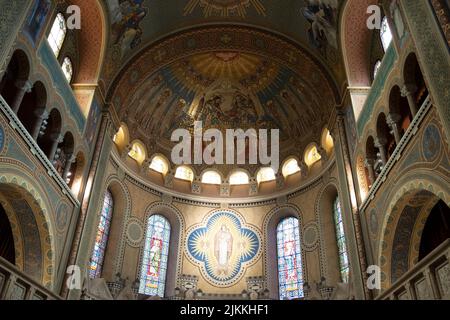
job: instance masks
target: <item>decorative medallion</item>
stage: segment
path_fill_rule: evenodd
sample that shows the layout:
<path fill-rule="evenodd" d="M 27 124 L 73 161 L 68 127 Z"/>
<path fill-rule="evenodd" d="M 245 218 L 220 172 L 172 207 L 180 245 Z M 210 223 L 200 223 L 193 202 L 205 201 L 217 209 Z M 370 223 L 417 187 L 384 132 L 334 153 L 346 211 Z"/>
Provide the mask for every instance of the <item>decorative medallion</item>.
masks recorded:
<path fill-rule="evenodd" d="M 439 130 L 434 124 L 431 124 L 425 129 L 422 142 L 423 155 L 428 162 L 434 161 L 440 153 L 441 147 L 441 138 Z"/>
<path fill-rule="evenodd" d="M 316 222 L 312 222 L 305 226 L 302 233 L 303 235 L 303 248 L 307 251 L 313 251 L 317 248 L 318 244 L 319 236 L 319 228 Z"/>
<path fill-rule="evenodd" d="M 250 226 L 245 224 L 242 218 L 232 211 L 226 210 L 218 210 L 209 215 L 203 224 L 194 227 L 188 232 L 186 249 L 188 256 L 194 264 L 200 267 L 202 274 L 208 282 L 219 287 L 228 287 L 239 281 L 245 272 L 246 268 L 254 263 L 259 258 L 261 241 L 257 230 Z"/>
<path fill-rule="evenodd" d="M 58 231 L 61 232 L 65 231 L 67 225 L 68 219 L 70 214 L 68 205 L 66 203 L 62 202 L 59 206 L 59 207 L 56 213 L 56 226 Z"/>
<path fill-rule="evenodd" d="M 139 247 L 141 244 L 144 237 L 144 228 L 143 224 L 139 219 L 135 218 L 130 218 L 127 225 L 126 230 L 127 240 L 127 244 L 131 246 L 132 247 Z"/>
<path fill-rule="evenodd" d="M 262 16 L 266 16 L 266 10 L 264 6 L 260 0 L 190 0 L 187 4 L 184 9 L 184 16 L 192 14 L 195 9 L 199 6 L 203 11 L 204 18 L 208 18 L 213 16 L 228 17 L 236 17 L 245 18 L 247 14 L 247 10 L 250 6 L 254 8 L 258 14 Z"/>

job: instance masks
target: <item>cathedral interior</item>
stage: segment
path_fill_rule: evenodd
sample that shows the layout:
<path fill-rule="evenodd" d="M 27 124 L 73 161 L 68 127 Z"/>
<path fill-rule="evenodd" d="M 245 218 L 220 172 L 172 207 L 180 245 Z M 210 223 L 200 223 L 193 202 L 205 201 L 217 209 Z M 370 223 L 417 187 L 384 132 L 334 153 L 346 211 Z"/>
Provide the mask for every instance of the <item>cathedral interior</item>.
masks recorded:
<path fill-rule="evenodd" d="M 0 0 L 0 300 L 450 300 L 450 0 Z M 204 159 L 192 159 L 192 153 L 211 151 L 212 139 L 188 140 L 183 162 L 174 161 L 174 133 L 180 130 L 196 136 L 202 123 L 201 133 L 241 129 L 250 134 L 242 139 L 231 136 L 233 161 L 217 161 L 220 145 Z M 264 157 L 252 134 L 266 132 L 278 142 L 270 145 Z M 256 162 L 251 155 L 257 145 L 260 155 Z M 278 158 L 277 166 L 264 160 Z"/>

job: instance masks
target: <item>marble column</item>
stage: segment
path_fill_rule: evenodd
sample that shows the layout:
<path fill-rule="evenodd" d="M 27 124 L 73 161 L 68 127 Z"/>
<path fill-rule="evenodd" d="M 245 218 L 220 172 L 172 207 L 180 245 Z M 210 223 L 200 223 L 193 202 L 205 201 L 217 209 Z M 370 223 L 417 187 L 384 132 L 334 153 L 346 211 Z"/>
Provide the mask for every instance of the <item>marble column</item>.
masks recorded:
<path fill-rule="evenodd" d="M 20 81 L 16 81 L 15 85 L 18 89 L 18 90 L 10 106 L 14 113 L 17 114 L 18 112 L 24 97 L 26 93 L 30 93 L 32 89 L 32 87 L 31 83 L 27 80 L 26 81 L 18 80 Z"/>
<path fill-rule="evenodd" d="M 417 87 L 414 85 L 410 84 L 406 84 L 401 88 L 401 93 L 402 97 L 406 97 L 408 101 L 409 107 L 413 118 L 416 116 L 418 109 L 414 96 L 417 91 Z"/>
<path fill-rule="evenodd" d="M 63 138 L 65 138 L 59 133 L 54 133 L 50 136 L 52 143 L 52 144 L 47 156 L 50 162 L 51 162 L 54 160 L 59 144 L 63 142 Z"/>
<path fill-rule="evenodd" d="M 38 138 L 42 128 L 43 123 L 48 119 L 49 115 L 45 108 L 37 108 L 34 113 L 36 117 L 36 119 L 33 125 L 31 134 L 35 142 Z"/>
<path fill-rule="evenodd" d="M 68 154 L 70 155 L 67 155 L 67 158 L 63 173 L 62 177 L 65 182 L 68 177 L 68 175 L 72 166 L 76 161 L 76 157 L 72 154 Z M 74 174 L 73 171 L 72 174 Z"/>
<path fill-rule="evenodd" d="M 375 147 L 379 150 L 381 159 L 384 167 L 386 165 L 388 160 L 387 158 L 387 154 L 386 150 L 387 140 L 384 138 L 376 138 L 374 143 Z"/>
<path fill-rule="evenodd" d="M 392 131 L 390 132 L 393 134 L 397 145 L 400 143 L 401 138 L 400 133 L 400 129 L 399 131 L 400 125 L 401 117 L 399 114 L 393 113 L 389 113 L 387 117 L 387 123 L 388 125 Z"/>
<path fill-rule="evenodd" d="M 124 159 L 126 159 L 131 151 L 133 147 L 133 145 L 132 144 L 128 144 L 124 149 L 121 154 L 121 158 Z"/>

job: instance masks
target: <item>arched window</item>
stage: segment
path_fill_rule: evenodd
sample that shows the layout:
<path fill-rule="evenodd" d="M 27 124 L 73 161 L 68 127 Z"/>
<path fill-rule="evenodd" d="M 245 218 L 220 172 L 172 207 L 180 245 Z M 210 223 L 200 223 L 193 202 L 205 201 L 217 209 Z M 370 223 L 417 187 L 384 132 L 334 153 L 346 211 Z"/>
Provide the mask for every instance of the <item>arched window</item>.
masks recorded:
<path fill-rule="evenodd" d="M 185 166 L 182 166 L 178 167 L 175 174 L 175 178 L 187 181 L 193 182 L 194 178 L 194 173 L 191 168 Z"/>
<path fill-rule="evenodd" d="M 71 59 L 69 57 L 65 57 L 65 58 L 62 65 L 62 70 L 69 84 L 70 83 L 71 83 L 73 75 L 73 67 Z"/>
<path fill-rule="evenodd" d="M 63 44 L 67 33 L 67 29 L 66 22 L 64 15 L 62 13 L 58 13 L 54 21 L 52 28 L 48 37 L 48 41 L 56 57 L 58 57 Z"/>
<path fill-rule="evenodd" d="M 301 170 L 296 159 L 293 158 L 289 160 L 283 165 L 282 172 L 282 173 L 285 178 L 296 173 L 301 171 Z"/>
<path fill-rule="evenodd" d="M 143 257 L 141 272 L 139 293 L 151 296 L 157 296 L 164 297 L 166 276 L 168 261 L 169 247 L 171 232 L 171 227 L 169 221 L 161 215 L 153 215 L 148 220 Z"/>
<path fill-rule="evenodd" d="M 105 253 L 108 240 L 109 233 L 114 205 L 113 197 L 110 191 L 108 189 L 105 194 L 104 200 L 101 212 L 100 220 L 98 225 L 96 238 L 94 247 L 91 259 L 90 270 L 90 278 L 97 278 L 101 276 L 104 258 Z"/>
<path fill-rule="evenodd" d="M 342 216 L 342 211 L 340 201 L 338 197 L 337 197 L 334 203 L 334 218 L 338 248 L 339 258 L 339 263 L 341 276 L 341 280 L 346 283 L 348 282 L 349 278 L 349 264 L 347 247 Z"/>
<path fill-rule="evenodd" d="M 393 38 L 388 22 L 387 17 L 385 16 L 382 21 L 380 32 L 380 35 L 383 47 L 385 52 L 386 52 L 389 47 L 389 46 L 391 43 Z"/>
<path fill-rule="evenodd" d="M 303 279 L 302 262 L 300 244 L 299 222 L 297 218 L 293 217 L 282 219 L 277 228 L 277 246 L 278 264 L 279 286 L 279 294 L 280 300 L 292 299 L 296 299 L 304 297 L 303 286 Z"/>
<path fill-rule="evenodd" d="M 373 79 L 375 79 L 377 75 L 382 63 L 381 62 L 379 59 L 375 64 L 374 66 L 373 75 Z"/>
<path fill-rule="evenodd" d="M 230 175 L 229 181 L 230 185 L 242 185 L 249 184 L 249 177 L 247 173 L 243 171 L 237 171 Z"/>
<path fill-rule="evenodd" d="M 160 156 L 155 156 L 152 160 L 151 164 L 150 165 L 150 169 L 163 174 L 164 176 L 169 170 L 169 165 L 167 161 L 167 160 Z"/>
<path fill-rule="evenodd" d="M 313 145 L 308 148 L 307 149 L 305 153 L 305 162 L 309 167 L 311 166 L 320 160 L 321 160 L 321 156 L 318 151 L 317 146 Z"/>
<path fill-rule="evenodd" d="M 217 172 L 213 171 L 206 171 L 202 176 L 202 183 L 209 184 L 221 184 L 222 179 L 221 178 L 221 177 Z"/>
<path fill-rule="evenodd" d="M 257 180 L 258 184 L 265 182 L 272 181 L 276 179 L 274 170 L 270 167 L 264 167 L 266 168 L 261 168 L 258 172 L 257 176 Z"/>

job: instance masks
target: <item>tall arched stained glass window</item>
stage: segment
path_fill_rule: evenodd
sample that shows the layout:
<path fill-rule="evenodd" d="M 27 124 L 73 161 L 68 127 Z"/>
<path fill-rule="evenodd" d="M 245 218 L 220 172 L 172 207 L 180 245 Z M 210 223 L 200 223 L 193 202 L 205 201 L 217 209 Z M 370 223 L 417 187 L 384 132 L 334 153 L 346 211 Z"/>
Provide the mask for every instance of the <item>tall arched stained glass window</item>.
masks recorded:
<path fill-rule="evenodd" d="M 90 278 L 97 278 L 101 276 L 104 258 L 105 253 L 108 240 L 109 233 L 114 205 L 113 198 L 111 193 L 108 189 L 105 194 L 104 200 L 103 204 L 94 247 L 91 259 L 89 274 L 90 274 Z"/>
<path fill-rule="evenodd" d="M 339 263 L 341 276 L 341 280 L 346 283 L 348 282 L 349 278 L 349 264 L 347 246 L 345 237 L 344 226 L 342 216 L 342 211 L 340 201 L 338 197 L 337 197 L 334 203 L 334 219 L 335 223 L 339 257 Z"/>
<path fill-rule="evenodd" d="M 62 13 L 58 13 L 54 21 L 52 28 L 48 37 L 48 41 L 56 57 L 58 57 L 65 39 L 67 31 L 66 21 L 64 16 Z"/>
<path fill-rule="evenodd" d="M 164 297 L 169 248 L 171 229 L 169 221 L 165 218 L 159 215 L 153 215 L 148 220 L 143 258 L 141 272 L 139 293 L 151 296 L 157 296 Z"/>
<path fill-rule="evenodd" d="M 65 76 L 69 84 L 70 83 L 71 83 L 73 75 L 73 65 L 71 60 L 69 57 L 65 57 L 64 61 L 63 59 L 62 69 Z"/>
<path fill-rule="evenodd" d="M 279 286 L 279 295 L 281 300 L 291 299 L 295 299 L 304 297 L 303 286 L 303 277 L 300 241 L 299 222 L 297 218 L 289 217 L 280 222 L 277 228 L 277 244 L 278 264 Z"/>

